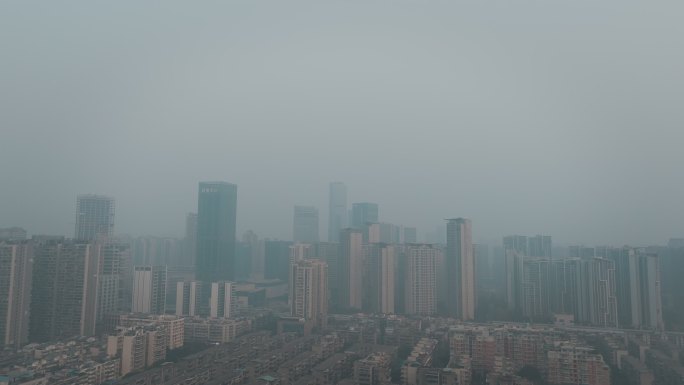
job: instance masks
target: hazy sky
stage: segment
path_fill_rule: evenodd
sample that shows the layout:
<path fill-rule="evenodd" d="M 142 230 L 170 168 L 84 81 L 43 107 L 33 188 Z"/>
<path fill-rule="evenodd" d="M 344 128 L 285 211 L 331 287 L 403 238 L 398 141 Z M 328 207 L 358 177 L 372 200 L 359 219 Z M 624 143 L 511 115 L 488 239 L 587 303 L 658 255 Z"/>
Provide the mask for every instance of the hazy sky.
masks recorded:
<path fill-rule="evenodd" d="M 185 213 L 196 210 L 198 180 L 224 180 L 239 184 L 238 235 L 251 228 L 261 236 L 290 238 L 293 204 L 316 205 L 321 212 L 321 236 L 326 235 L 328 182 L 345 181 L 351 201 L 378 201 L 382 221 L 418 226 L 420 234 L 431 231 L 447 217 L 470 216 L 475 240 L 497 240 L 506 233 L 551 234 L 557 242 L 632 244 L 663 243 L 671 236 L 684 236 L 684 2 L 678 1 L 386 1 L 162 1 L 0 1 L 0 227 L 18 225 L 33 233 L 72 234 L 77 193 L 99 193 L 115 196 L 117 233 L 182 235 Z"/>

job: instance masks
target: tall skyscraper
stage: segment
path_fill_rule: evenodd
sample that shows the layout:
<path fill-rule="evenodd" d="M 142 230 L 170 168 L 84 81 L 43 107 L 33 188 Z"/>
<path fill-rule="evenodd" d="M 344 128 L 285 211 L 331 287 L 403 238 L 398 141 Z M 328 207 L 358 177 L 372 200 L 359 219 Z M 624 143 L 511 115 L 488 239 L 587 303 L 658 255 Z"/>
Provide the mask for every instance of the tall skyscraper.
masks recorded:
<path fill-rule="evenodd" d="M 553 297 L 553 267 L 549 258 L 530 257 L 520 253 L 510 247 L 506 251 L 507 283 L 507 297 L 509 309 L 513 311 L 518 315 L 536 321 L 547 319 L 551 314 L 552 308 L 551 301 Z"/>
<path fill-rule="evenodd" d="M 550 301 L 551 311 L 555 314 L 576 314 L 578 303 L 578 277 L 580 266 L 580 260 L 576 258 L 565 258 L 551 261 L 551 286 Z"/>
<path fill-rule="evenodd" d="M 463 320 L 473 320 L 475 316 L 475 277 L 473 251 L 472 240 L 471 223 L 470 219 L 460 218 L 449 219 L 447 223 L 447 249 L 445 259 L 445 266 L 447 277 L 448 302 L 446 307 L 449 315 L 454 316 Z"/>
<path fill-rule="evenodd" d="M 234 272 L 236 244 L 237 186 L 226 182 L 200 182 L 198 198 L 197 233 L 196 277 L 208 288 L 214 282 L 234 279 Z"/>
<path fill-rule="evenodd" d="M 653 329 L 660 330 L 664 329 L 662 314 L 661 281 L 661 275 L 659 257 L 653 254 L 641 254 L 639 262 L 639 274 L 641 306 L 642 314 L 641 318 L 643 326 Z"/>
<path fill-rule="evenodd" d="M 229 318 L 237 316 L 237 307 L 236 288 L 235 283 L 227 281 L 221 281 L 211 283 L 210 306 L 210 317 L 215 318 Z"/>
<path fill-rule="evenodd" d="M 407 247 L 407 261 L 405 291 L 405 311 L 407 314 L 426 315 L 431 315 L 436 312 L 437 292 L 437 261 L 439 258 L 440 250 L 430 245 L 421 245 L 415 244 Z"/>
<path fill-rule="evenodd" d="M 622 327 L 633 328 L 639 328 L 641 324 L 640 296 L 639 291 L 640 287 L 638 270 L 639 271 L 638 255 L 634 249 L 628 247 L 612 249 L 609 253 L 609 257 L 615 264 L 616 289 L 619 325 Z"/>
<path fill-rule="evenodd" d="M 618 308 L 616 294 L 615 263 L 611 260 L 602 258 L 588 258 L 579 260 L 578 289 L 579 289 L 578 312 L 575 318 L 578 321 L 604 327 L 618 327 Z"/>
<path fill-rule="evenodd" d="M 519 305 L 523 316 L 536 320 L 541 320 L 550 315 L 550 308 L 549 304 L 551 291 L 550 272 L 550 260 L 542 258 L 526 257 L 521 258 L 522 268 L 522 278 L 519 291 L 520 294 Z"/>
<path fill-rule="evenodd" d="M 338 258 L 340 250 L 339 244 L 327 242 L 320 242 L 315 245 L 314 254 L 316 258 L 325 261 L 327 265 L 327 272 L 328 276 L 327 280 L 329 304 L 329 308 L 336 308 L 339 297 L 338 292 L 338 271 L 339 265 Z"/>
<path fill-rule="evenodd" d="M 5 347 L 18 348 L 28 342 L 28 331 L 29 325 L 33 256 L 32 245 L 26 242 L 18 244 L 8 244 L 0 243 L 0 350 Z"/>
<path fill-rule="evenodd" d="M 407 291 L 406 286 L 408 262 L 407 250 L 412 245 L 405 244 L 395 246 L 395 261 L 396 259 L 395 268 L 395 304 L 394 306 L 396 314 L 405 314 L 406 296 Z"/>
<path fill-rule="evenodd" d="M 361 231 L 356 229 L 345 229 L 341 231 L 340 240 L 340 252 L 338 258 L 338 294 L 339 298 L 337 302 L 342 309 L 362 309 L 362 285 L 363 263 L 363 252 L 362 247 L 363 239 L 363 235 Z"/>
<path fill-rule="evenodd" d="M 347 189 L 343 182 L 332 182 L 329 187 L 329 210 L 328 233 L 328 242 L 339 242 L 340 231 L 348 226 L 347 211 Z"/>
<path fill-rule="evenodd" d="M 662 315 L 661 284 L 659 259 L 657 255 L 647 254 L 641 250 L 625 247 L 608 250 L 609 258 L 615 265 L 615 280 L 619 326 L 627 328 L 647 328 L 661 330 L 663 326 Z"/>
<path fill-rule="evenodd" d="M 135 266 L 134 271 L 132 310 L 134 313 L 161 314 L 165 313 L 166 300 L 167 266 Z"/>
<path fill-rule="evenodd" d="M 374 203 L 362 202 L 364 203 L 356 203 L 352 204 L 352 227 L 358 229 L 365 229 L 369 223 L 379 223 L 379 209 L 378 204 Z"/>
<path fill-rule="evenodd" d="M 89 336 L 94 334 L 97 317 L 97 301 L 99 282 L 99 254 L 92 244 L 83 242 L 56 240 L 50 240 L 34 245 L 34 263 L 31 298 L 31 314 L 29 328 L 29 339 L 33 342 L 44 342 L 56 339 L 78 336 Z"/>
<path fill-rule="evenodd" d="M 96 322 L 101 324 L 107 315 L 114 314 L 121 311 L 130 311 L 131 307 L 132 285 L 132 274 L 133 267 L 131 263 L 131 252 L 129 244 L 111 239 L 105 239 L 95 243 L 96 250 L 99 254 L 98 281 L 97 313 Z"/>
<path fill-rule="evenodd" d="M 248 246 L 249 250 L 251 266 L 250 269 L 250 279 L 264 279 L 265 265 L 265 242 L 259 238 L 255 232 L 248 230 L 243 236 L 242 241 Z"/>
<path fill-rule="evenodd" d="M 100 236 L 111 237 L 114 232 L 114 224 L 115 206 L 114 199 L 108 196 L 89 194 L 84 194 L 77 197 L 77 205 L 75 235 L 74 238 L 78 240 L 87 241 L 95 240 Z"/>
<path fill-rule="evenodd" d="M 568 256 L 571 258 L 584 258 L 603 257 L 607 257 L 607 255 L 597 255 L 596 248 L 592 247 L 588 247 L 579 245 L 568 246 Z"/>
<path fill-rule="evenodd" d="M 315 243 L 319 241 L 319 221 L 318 208 L 311 206 L 294 206 L 293 225 L 293 242 L 311 243 Z"/>
<path fill-rule="evenodd" d="M 364 286 L 363 295 L 363 310 L 368 313 L 395 314 L 395 266 L 396 262 L 394 246 L 384 244 L 376 243 L 374 244 L 368 244 L 363 246 L 364 258 L 364 273 L 363 282 Z"/>
<path fill-rule="evenodd" d="M 292 264 L 289 288 L 289 294 L 291 310 L 291 315 L 311 322 L 318 327 L 324 328 L 327 324 L 328 304 L 327 269 L 327 265 L 323 260 L 311 259 L 309 260 L 302 260 Z"/>

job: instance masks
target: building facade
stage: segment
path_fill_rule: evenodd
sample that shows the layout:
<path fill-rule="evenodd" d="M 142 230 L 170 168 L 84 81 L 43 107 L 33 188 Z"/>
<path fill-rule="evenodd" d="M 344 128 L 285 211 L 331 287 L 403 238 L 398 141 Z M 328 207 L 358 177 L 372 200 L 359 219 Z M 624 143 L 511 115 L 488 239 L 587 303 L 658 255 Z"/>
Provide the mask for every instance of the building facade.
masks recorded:
<path fill-rule="evenodd" d="M 417 244 L 408 246 L 407 251 L 407 260 L 405 292 L 405 313 L 411 314 L 427 316 L 436 313 L 437 294 L 437 261 L 440 257 L 441 251 L 431 245 L 420 245 Z"/>
<path fill-rule="evenodd" d="M 202 296 L 201 297 L 202 283 L 199 281 L 182 281 L 176 283 L 176 307 L 175 314 L 179 316 L 199 316 L 199 306 Z"/>
<path fill-rule="evenodd" d="M 8 228 L 0 228 L 0 241 L 21 241 L 27 239 L 27 231 L 20 227 L 10 227 Z"/>
<path fill-rule="evenodd" d="M 76 225 L 74 239 L 82 241 L 91 241 L 96 239 L 101 236 L 109 237 L 113 236 L 114 228 L 115 203 L 113 198 L 104 195 L 86 194 L 82 194 L 77 197 Z"/>
<path fill-rule="evenodd" d="M 341 309 L 361 309 L 363 305 L 362 287 L 363 269 L 363 251 L 362 247 L 363 239 L 363 235 L 361 231 L 356 229 L 345 229 L 341 232 L 340 239 L 340 252 L 338 258 L 338 304 Z"/>
<path fill-rule="evenodd" d="M 293 223 L 293 242 L 310 243 L 315 243 L 319 241 L 319 219 L 318 208 L 311 206 L 294 206 Z"/>
<path fill-rule="evenodd" d="M 33 261 L 33 249 L 31 244 L 23 242 L 18 244 L 8 244 L 0 243 L 0 350 L 5 347 L 18 348 L 27 343 L 28 339 Z"/>
<path fill-rule="evenodd" d="M 338 182 L 332 182 L 329 187 L 329 208 L 328 212 L 329 216 L 328 221 L 328 242 L 339 242 L 340 231 L 348 226 L 347 209 L 347 189 L 344 183 Z"/>
<path fill-rule="evenodd" d="M 391 314 L 395 314 L 395 268 L 396 262 L 395 247 L 391 245 L 376 243 L 378 244 L 368 244 L 363 246 L 364 258 L 364 273 L 363 282 L 364 286 L 363 295 L 363 310 L 368 313 Z"/>
<path fill-rule="evenodd" d="M 475 277 L 471 223 L 470 219 L 460 218 L 447 220 L 447 248 L 445 258 L 445 266 L 447 277 L 447 288 L 449 296 L 446 308 L 449 315 L 454 316 L 463 320 L 472 320 L 475 316 L 475 303 L 476 299 L 475 290 Z"/>
<path fill-rule="evenodd" d="M 89 336 L 94 334 L 97 315 L 96 308 L 98 289 L 98 280 L 99 254 L 93 244 L 84 242 L 54 240 L 34 245 L 34 262 L 31 298 L 31 315 L 29 327 L 29 340 L 33 342 L 42 342 L 79 336 Z"/>
<path fill-rule="evenodd" d="M 237 308 L 236 287 L 235 283 L 228 281 L 220 281 L 211 283 L 210 306 L 210 317 L 215 318 L 231 318 L 237 316 Z"/>
<path fill-rule="evenodd" d="M 351 223 L 352 227 L 359 229 L 364 228 L 367 224 L 372 223 L 379 223 L 379 207 L 377 203 L 362 202 L 352 204 L 352 218 Z"/>
<path fill-rule="evenodd" d="M 133 313 L 156 314 L 164 314 L 166 306 L 167 266 L 135 266 L 134 271 L 132 309 Z"/>
<path fill-rule="evenodd" d="M 234 279 L 236 244 L 237 187 L 236 185 L 225 182 L 199 182 L 197 225 L 197 231 L 196 278 L 208 287 L 213 282 Z"/>
<path fill-rule="evenodd" d="M 298 317 L 311 322 L 315 325 L 321 328 L 325 328 L 327 324 L 328 304 L 328 287 L 327 282 L 328 274 L 327 270 L 328 268 L 327 263 L 321 260 L 312 259 L 308 260 L 302 260 L 292 264 L 291 269 L 290 288 L 289 293 L 291 312 L 292 317 Z"/>

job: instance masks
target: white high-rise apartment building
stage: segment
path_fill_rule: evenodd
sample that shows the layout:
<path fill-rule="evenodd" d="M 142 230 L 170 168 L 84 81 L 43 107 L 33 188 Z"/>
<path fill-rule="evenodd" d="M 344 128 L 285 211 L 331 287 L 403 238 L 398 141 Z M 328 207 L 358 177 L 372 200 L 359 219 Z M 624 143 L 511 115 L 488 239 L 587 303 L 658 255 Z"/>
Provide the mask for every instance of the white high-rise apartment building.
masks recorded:
<path fill-rule="evenodd" d="M 134 271 L 132 310 L 134 313 L 157 314 L 165 314 L 166 292 L 167 270 L 166 266 L 135 266 Z"/>
<path fill-rule="evenodd" d="M 229 318 L 237 316 L 237 308 L 236 287 L 235 283 L 227 281 L 221 281 L 211 283 L 210 306 L 210 317 L 215 318 Z"/>
<path fill-rule="evenodd" d="M 327 264 L 321 260 L 311 259 L 309 260 L 301 260 L 291 265 L 290 278 L 290 289 L 289 293 L 291 309 L 291 315 L 312 322 L 319 327 L 324 328 L 327 323 L 328 303 Z"/>
<path fill-rule="evenodd" d="M 176 283 L 176 310 L 175 314 L 179 316 L 195 316 L 199 315 L 201 297 L 202 283 L 199 281 L 182 281 Z"/>
<path fill-rule="evenodd" d="M 412 245 L 407 248 L 407 259 L 405 292 L 405 310 L 407 314 L 426 315 L 430 315 L 436 312 L 437 267 L 437 261 L 440 257 L 441 251 L 431 245 L 417 245 Z"/>

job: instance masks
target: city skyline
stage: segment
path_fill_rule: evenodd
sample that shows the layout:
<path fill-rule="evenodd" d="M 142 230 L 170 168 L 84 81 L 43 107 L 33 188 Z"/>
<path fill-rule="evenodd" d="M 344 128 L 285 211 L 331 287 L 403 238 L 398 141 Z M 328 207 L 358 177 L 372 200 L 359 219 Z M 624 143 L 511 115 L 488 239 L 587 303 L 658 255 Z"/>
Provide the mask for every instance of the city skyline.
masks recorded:
<path fill-rule="evenodd" d="M 90 239 L 28 235 L 19 227 L 0 228 L 0 294 L 10 301 L 0 301 L 0 347 L 8 348 L 6 357 L 20 357 L 19 347 L 51 342 L 57 344 L 80 337 L 92 345 L 106 339 L 106 356 L 93 348 L 90 355 L 97 356 L 98 378 L 86 372 L 71 371 L 70 376 L 85 377 L 95 384 L 131 374 L 146 375 L 172 351 L 189 342 L 200 342 L 200 353 L 213 346 L 227 343 L 250 331 L 275 327 L 276 335 L 288 334 L 295 338 L 320 338 L 338 327 L 364 336 L 373 323 L 364 322 L 351 327 L 338 323 L 369 315 L 379 325 L 380 340 L 397 332 L 386 324 L 403 320 L 436 322 L 448 338 L 447 359 L 437 350 L 438 339 L 420 338 L 400 370 L 403 383 L 419 385 L 418 377 L 433 378 L 429 363 L 441 356 L 442 364 L 461 362 L 440 375 L 468 384 L 482 374 L 508 372 L 525 364 L 544 369 L 543 375 L 556 385 L 580 375 L 591 385 L 610 385 L 611 375 L 624 375 L 635 366 L 648 378 L 665 378 L 682 366 L 661 353 L 639 368 L 628 352 L 625 367 L 616 369 L 594 340 L 543 339 L 538 334 L 546 328 L 576 336 L 586 332 L 670 335 L 678 342 L 682 325 L 677 314 L 679 276 L 662 270 L 681 271 L 682 238 L 669 239 L 667 246 L 639 248 L 574 245 L 559 253 L 551 235 L 503 235 L 490 260 L 489 246 L 472 242 L 473 226 L 470 218 L 447 219 L 443 244 L 417 243 L 403 232 L 408 228 L 379 221 L 378 204 L 357 203 L 349 225 L 340 231 L 340 243 L 322 242 L 318 239 L 318 209 L 295 205 L 292 241 L 261 240 L 253 231 L 236 240 L 238 186 L 227 182 L 199 182 L 198 214 L 188 213 L 185 219 L 187 230 L 184 238 L 141 237 L 123 240 L 94 230 Z M 370 357 L 354 362 L 355 385 L 365 385 L 366 375 L 391 359 L 376 354 L 392 346 L 372 345 Z M 87 228 L 114 228 L 114 217 L 106 215 L 115 200 L 109 196 L 89 217 Z M 512 367 L 496 369 L 494 354 L 535 357 L 533 361 L 520 360 Z M 194 266 L 182 265 L 193 252 L 191 245 L 196 245 Z M 384 365 L 385 381 L 389 381 L 391 371 Z M 53 371 L 39 374 L 51 378 L 59 375 Z M 297 367 L 311 364 L 305 360 L 292 363 Z M 263 258 L 264 263 L 254 263 L 253 258 Z M 526 336 L 524 327 L 535 332 Z"/>
<path fill-rule="evenodd" d="M 684 150 L 684 22 L 684 2 L 575 1 L 350 1 L 106 2 L 33 2 L 0 0 L 0 357 L 0 385 L 204 385 L 684 385 Z"/>
<path fill-rule="evenodd" d="M 103 206 L 107 205 L 107 210 L 111 210 L 110 218 L 101 225 L 109 228 L 110 232 L 102 232 L 101 236 L 114 237 L 137 237 L 141 236 L 187 238 L 190 226 L 196 226 L 197 204 L 191 209 L 183 213 L 177 221 L 179 232 L 171 234 L 155 233 L 156 232 L 135 234 L 122 231 L 113 232 L 114 205 L 118 213 L 119 207 L 116 198 L 110 194 L 94 193 L 77 193 L 78 201 L 83 199 Z M 554 245 L 564 247 L 581 245 L 618 247 L 622 246 L 645 247 L 663 244 L 669 239 L 679 239 L 682 234 L 664 235 L 662 239 L 656 239 L 652 242 L 611 242 L 599 239 L 592 241 L 563 239 L 563 234 L 555 234 L 554 239 Z M 440 235 L 446 228 L 442 223 L 442 219 L 436 219 L 432 227 L 424 228 L 417 228 L 416 237 L 416 243 L 446 243 L 446 237 Z M 319 210 L 318 206 L 311 205 L 307 206 L 293 205 L 295 211 L 299 209 L 314 210 L 318 219 L 318 233 L 330 236 L 329 217 L 329 210 Z M 30 227 L 26 228 L 13 223 L 7 223 L 0 228 L 10 232 L 14 230 L 25 232 L 21 237 L 42 236 L 61 236 L 70 238 L 74 231 L 62 233 L 50 233 L 35 231 Z M 502 237 L 526 232 L 517 230 L 511 230 L 504 233 L 484 236 L 478 231 L 473 239 L 473 243 L 486 244 L 498 244 Z M 276 240 L 295 240 L 292 211 L 290 211 L 288 227 L 278 231 L 281 236 L 274 236 L 255 232 L 262 238 Z M 548 235 L 538 235 L 529 238 L 530 248 L 543 248 L 544 253 L 550 253 L 549 245 L 541 242 L 547 242 Z M 375 205 L 376 209 L 383 204 L 361 202 L 359 203 L 348 203 L 349 210 L 344 218 L 348 221 L 346 226 L 340 228 L 358 228 L 353 225 L 353 206 Z M 236 216 L 236 239 L 246 233 L 256 231 L 251 228 L 247 228 L 240 223 L 240 216 Z M 412 224 L 399 222 L 392 224 L 403 228 L 405 223 L 411 230 L 416 229 Z M 550 231 L 541 231 L 544 227 L 543 223 L 538 229 L 532 231 L 549 235 Z M 83 217 L 79 213 L 79 204 L 74 208 L 76 218 Z M 237 184 L 226 182 L 195 182 L 199 183 L 226 183 L 237 187 Z M 330 207 L 330 194 L 328 194 L 328 201 L 320 207 Z M 236 211 L 239 211 L 240 201 L 236 202 Z M 435 237 L 444 239 L 439 242 L 434 241 Z M 330 184 L 342 184 L 342 182 L 332 182 Z M 385 221 L 374 222 L 383 225 Z M 80 231 L 76 223 L 76 232 Z M 89 235 L 94 240 L 96 235 Z M 478 228 L 482 225 L 478 220 Z M 379 221 L 379 216 L 373 217 Z M 81 230 L 92 232 L 96 230 Z M 323 239 L 319 234 L 319 240 Z"/>

